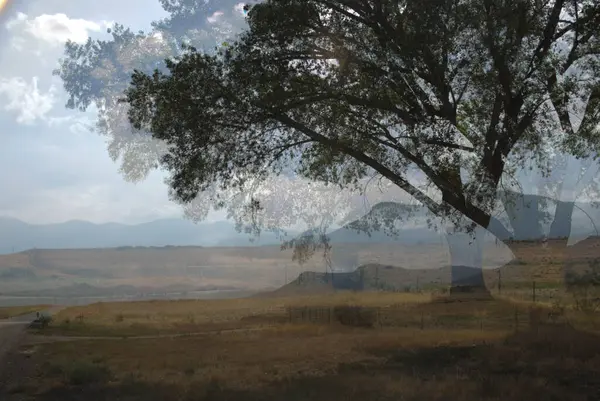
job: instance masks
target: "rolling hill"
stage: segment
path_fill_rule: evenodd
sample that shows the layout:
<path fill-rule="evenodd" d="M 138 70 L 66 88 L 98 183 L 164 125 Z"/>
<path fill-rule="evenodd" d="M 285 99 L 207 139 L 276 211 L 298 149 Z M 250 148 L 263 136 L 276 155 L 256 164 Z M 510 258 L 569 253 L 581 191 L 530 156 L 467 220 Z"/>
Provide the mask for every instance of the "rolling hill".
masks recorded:
<path fill-rule="evenodd" d="M 422 206 L 410 206 L 393 202 L 383 202 L 373 206 L 369 212 L 360 218 L 328 234 L 331 243 L 386 243 L 393 242 L 407 244 L 439 243 L 445 235 L 427 227 L 427 219 L 431 216 L 426 208 Z M 592 235 L 600 235 L 595 229 L 600 226 L 600 209 L 594 204 L 583 202 L 576 202 L 571 220 L 565 219 L 557 222 L 560 227 L 559 232 L 569 231 L 567 224 L 571 225 L 571 236 L 580 238 Z M 537 239 L 536 226 L 538 222 L 535 209 L 530 205 L 547 203 L 552 204 L 551 199 L 535 195 L 525 195 L 522 202 L 516 201 L 514 207 L 517 216 L 515 225 L 519 227 L 518 232 L 514 233 L 513 239 L 519 241 L 525 241 Z M 385 234 L 382 223 L 395 220 L 402 216 L 395 227 L 399 230 L 392 235 Z M 510 229 L 508 216 L 500 216 L 499 221 Z M 488 240 L 496 240 L 490 235 Z M 302 235 L 311 234 L 306 232 Z"/>
<path fill-rule="evenodd" d="M 456 266 L 458 273 L 449 265 L 422 269 L 407 268 L 392 264 L 370 263 L 359 266 L 354 271 L 329 273 L 312 271 L 303 271 L 291 282 L 273 291 L 263 293 L 261 296 L 289 296 L 319 294 L 341 290 L 362 291 L 382 290 L 395 291 L 414 291 L 420 289 L 446 287 L 450 285 L 453 273 L 458 275 L 458 280 L 464 280 L 479 273 L 479 269 L 467 266 Z M 492 269 L 484 269 L 484 278 L 488 288 L 496 289 L 502 279 L 502 285 L 510 290 L 516 288 L 530 288 L 534 281 L 542 288 L 553 291 L 562 286 L 567 271 L 580 275 L 590 271 L 600 260 L 600 236 L 591 236 L 567 248 L 553 247 L 553 240 L 545 248 L 534 242 L 524 241 L 518 245 L 523 248 L 523 259 L 514 259 Z"/>
<path fill-rule="evenodd" d="M 428 269 L 409 269 L 397 266 L 372 263 L 361 266 L 351 272 L 328 273 L 307 271 L 302 273 L 292 282 L 274 291 L 262 294 L 264 296 L 278 296 L 305 295 L 344 290 L 359 291 L 388 290 L 393 291 L 414 291 L 420 289 L 426 289 L 432 286 L 443 286 L 451 284 L 451 270 L 450 266 Z M 460 276 L 465 279 L 478 273 L 478 269 L 462 265 Z"/>
<path fill-rule="evenodd" d="M 421 207 L 413 208 L 411 217 L 401 225 L 397 236 L 390 236 L 381 230 L 377 230 L 376 220 L 392 218 L 397 214 L 406 212 L 407 206 L 390 202 L 375 205 L 364 217 L 328 233 L 333 246 L 331 256 L 332 266 L 326 265 L 319 252 L 304 266 L 292 260 L 292 250 L 280 250 L 281 240 L 271 233 L 263 233 L 258 241 L 250 242 L 248 234 L 237 232 L 231 222 L 220 222 L 199 224 L 179 219 L 160 220 L 139 225 L 101 224 L 79 221 L 47 225 L 33 225 L 14 219 L 0 218 L 0 254 L 0 284 L 0 291 L 55 289 L 67 286 L 86 284 L 102 287 L 129 286 L 140 288 L 187 284 L 197 287 L 232 287 L 250 290 L 261 290 L 281 287 L 305 271 L 324 272 L 330 267 L 337 273 L 354 274 L 358 266 L 378 264 L 384 266 L 402 266 L 406 268 L 387 269 L 398 276 L 389 280 L 403 286 L 415 282 L 415 269 L 428 269 L 428 276 L 436 269 L 448 269 L 435 273 L 434 281 L 441 277 L 450 278 L 448 247 L 444 235 L 426 227 L 427 211 Z M 594 235 L 594 221 L 600 221 L 600 211 L 589 204 L 578 203 L 572 219 L 572 235 L 581 239 Z M 512 258 L 512 254 L 504 244 L 499 245 L 493 241 L 486 241 L 483 264 L 488 269 L 506 265 Z M 356 226 L 376 228 L 370 235 L 356 230 Z M 515 274 L 532 277 L 536 274 L 517 269 Z M 521 231 L 526 238 L 529 234 L 526 229 Z M 513 273 L 506 270 L 507 279 Z"/>

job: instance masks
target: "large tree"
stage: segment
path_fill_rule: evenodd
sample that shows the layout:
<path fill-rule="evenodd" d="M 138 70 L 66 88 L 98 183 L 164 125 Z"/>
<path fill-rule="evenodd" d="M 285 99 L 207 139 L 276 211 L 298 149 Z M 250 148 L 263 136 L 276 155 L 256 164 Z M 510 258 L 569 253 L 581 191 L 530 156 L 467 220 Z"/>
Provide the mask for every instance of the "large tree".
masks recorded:
<path fill-rule="evenodd" d="M 97 87 L 81 77 L 97 69 L 104 47 L 90 42 L 85 48 L 70 44 L 59 72 L 71 97 L 70 106 L 84 108 L 97 99 L 105 109 L 123 107 L 123 112 L 138 132 L 149 132 L 155 142 L 164 145 L 149 159 L 170 171 L 173 196 L 185 204 L 207 189 L 235 190 L 286 171 L 309 179 L 349 187 L 362 183 L 375 173 L 406 192 L 437 216 L 446 218 L 454 228 L 471 232 L 478 225 L 504 241 L 514 234 L 494 217 L 500 185 L 533 158 L 541 169 L 556 151 L 582 158 L 597 154 L 600 89 L 598 81 L 600 42 L 595 30 L 600 20 L 600 7 L 593 1 L 471 0 L 409 2 L 397 0 L 269 0 L 251 7 L 246 31 L 215 53 L 177 44 L 191 35 L 180 32 L 174 35 L 156 25 L 161 35 L 139 35 L 142 39 L 153 38 L 158 46 L 170 46 L 170 54 L 180 54 L 161 65 L 131 66 L 136 69 L 125 103 L 109 103 L 90 91 Z M 565 129 L 573 105 L 578 106 L 581 122 L 576 130 Z M 415 171 L 435 190 L 426 192 L 413 178 Z M 172 15 L 178 18 L 186 14 L 181 1 Z M 117 36 L 105 48 L 122 48 Z M 121 84 L 132 67 L 117 75 Z M 135 36 L 121 29 L 119 38 Z M 261 206 L 250 197 L 250 205 Z M 176 27 L 166 22 L 161 27 Z"/>

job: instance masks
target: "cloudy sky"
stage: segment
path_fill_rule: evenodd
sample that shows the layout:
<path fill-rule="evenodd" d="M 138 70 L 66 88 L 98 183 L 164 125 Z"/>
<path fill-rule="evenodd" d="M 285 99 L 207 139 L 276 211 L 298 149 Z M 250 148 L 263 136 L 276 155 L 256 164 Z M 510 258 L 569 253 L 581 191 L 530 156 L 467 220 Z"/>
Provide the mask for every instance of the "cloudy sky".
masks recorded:
<path fill-rule="evenodd" d="M 157 0 L 113 0 L 93 1 L 71 0 L 9 0 L 0 14 L 0 172 L 0 216 L 10 216 L 34 223 L 50 223 L 76 219 L 97 222 L 113 222 L 135 223 L 166 217 L 178 217 L 182 215 L 181 208 L 168 200 L 167 187 L 160 172 L 154 172 L 145 180 L 136 184 L 126 182 L 119 172 L 119 165 L 113 162 L 108 155 L 106 139 L 89 130 L 96 117 L 93 111 L 84 113 L 65 109 L 66 96 L 60 78 L 51 76 L 57 65 L 67 38 L 82 43 L 89 37 L 97 38 L 106 36 L 106 28 L 116 21 L 135 30 L 148 30 L 151 21 L 167 16 Z M 208 220 L 222 220 L 225 214 L 211 214 Z M 218 20 L 219 12 L 211 17 Z"/>
<path fill-rule="evenodd" d="M 86 40 L 88 36 L 99 37 L 106 35 L 106 28 L 113 22 L 119 22 L 136 30 L 149 28 L 150 21 L 164 17 L 164 12 L 157 0 L 114 0 L 92 1 L 70 0 L 10 0 L 0 15 L 0 176 L 0 216 L 16 217 L 28 222 L 41 223 L 57 222 L 78 219 L 100 222 L 112 221 L 133 223 L 164 217 L 177 217 L 181 215 L 180 208 L 168 200 L 167 188 L 160 173 L 155 173 L 139 184 L 125 182 L 107 153 L 105 139 L 89 130 L 88 125 L 94 121 L 95 113 L 85 113 L 64 109 L 65 95 L 60 78 L 51 76 L 63 51 L 63 43 L 68 39 L 80 42 Z"/>
<path fill-rule="evenodd" d="M 182 217 L 183 209 L 168 200 L 168 189 L 160 172 L 154 172 L 147 179 L 135 184 L 124 181 L 117 164 L 108 155 L 106 138 L 90 130 L 96 120 L 94 110 L 84 113 L 64 108 L 66 97 L 60 78 L 51 75 L 63 53 L 65 41 L 69 39 L 81 43 L 89 37 L 96 38 L 108 37 L 106 29 L 116 22 L 136 30 L 149 30 L 151 21 L 167 17 L 158 0 L 108 0 L 89 2 L 78 0 L 9 0 L 0 14 L 0 177 L 0 217 L 14 217 L 30 223 L 52 223 L 73 220 L 88 220 L 96 223 L 111 222 L 136 223 L 167 217 Z M 210 213 L 206 221 L 224 220 L 224 213 Z M 223 18 L 223 13 L 217 12 L 207 19 L 212 23 Z M 234 10 L 241 12 L 238 3 Z"/>

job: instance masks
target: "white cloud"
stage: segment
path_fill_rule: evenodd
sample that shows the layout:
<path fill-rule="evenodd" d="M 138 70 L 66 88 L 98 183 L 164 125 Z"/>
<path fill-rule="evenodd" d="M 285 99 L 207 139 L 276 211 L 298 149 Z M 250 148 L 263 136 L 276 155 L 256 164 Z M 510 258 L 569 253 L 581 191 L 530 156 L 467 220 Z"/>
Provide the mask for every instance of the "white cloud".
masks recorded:
<path fill-rule="evenodd" d="M 104 222 L 113 221 L 134 223 L 164 217 L 179 217 L 182 212 L 181 207 L 169 201 L 167 188 L 160 173 L 155 172 L 146 180 L 136 185 L 125 182 L 107 152 L 106 138 L 90 131 L 96 120 L 95 108 L 85 113 L 64 109 L 65 97 L 61 81 L 51 76 L 58 59 L 63 56 L 63 43 L 68 39 L 81 43 L 89 37 L 96 38 L 106 36 L 105 29 L 112 24 L 106 21 L 118 20 L 135 31 L 150 29 L 150 22 L 168 16 L 157 0 L 109 0 L 101 1 L 29 0 L 11 2 L 16 6 L 0 15 L 0 140 L 0 169 L 6 173 L 0 175 L 0 216 L 12 216 L 33 223 L 48 223 L 76 219 Z M 136 43 L 147 51 L 160 51 L 160 38 L 153 38 L 153 42 Z"/>
<path fill-rule="evenodd" d="M 30 83 L 19 77 L 15 77 L 8 79 L 0 78 L 0 95 L 3 95 L 8 101 L 3 108 L 5 111 L 16 112 L 17 116 L 16 119 L 19 124 L 32 124 L 39 120 L 43 120 L 53 107 L 55 103 L 55 89 L 52 85 L 46 93 L 39 90 L 37 77 L 33 77 Z"/>
<path fill-rule="evenodd" d="M 83 44 L 88 38 L 92 32 L 101 32 L 102 30 L 112 26 L 112 22 L 104 21 L 96 22 L 84 19 L 71 19 L 67 15 L 62 13 L 52 14 L 43 14 L 32 18 L 23 13 L 18 13 L 15 18 L 9 21 L 6 26 L 8 30 L 15 34 L 13 38 L 13 46 L 18 49 L 22 49 L 25 40 L 24 36 L 29 36 L 54 46 L 62 46 L 68 40 Z"/>
<path fill-rule="evenodd" d="M 107 181 L 85 185 L 63 186 L 55 188 L 41 188 L 36 191 L 36 195 L 40 201 L 35 203 L 31 202 L 24 207 L 5 214 L 11 214 L 15 217 L 31 222 L 48 223 L 65 221 L 73 219 L 102 223 L 114 221 L 135 223 L 160 218 L 167 218 L 180 217 L 182 213 L 181 208 L 167 200 L 166 189 L 160 180 L 154 179 L 133 188 L 133 184 L 128 184 L 121 181 Z M 53 210 L 52 216 L 48 215 L 47 210 Z"/>
<path fill-rule="evenodd" d="M 96 124 L 89 113 L 80 115 L 75 114 L 59 116 L 48 116 L 46 119 L 47 126 L 50 128 L 68 129 L 71 134 L 78 135 L 92 135 Z"/>
<path fill-rule="evenodd" d="M 244 10 L 243 9 L 245 5 L 245 3 L 239 3 L 234 6 L 234 10 L 242 14 L 244 14 Z"/>
<path fill-rule="evenodd" d="M 214 23 L 218 21 L 220 17 L 224 15 L 225 14 L 221 11 L 218 11 L 214 13 L 209 17 L 207 19 L 209 23 Z"/>

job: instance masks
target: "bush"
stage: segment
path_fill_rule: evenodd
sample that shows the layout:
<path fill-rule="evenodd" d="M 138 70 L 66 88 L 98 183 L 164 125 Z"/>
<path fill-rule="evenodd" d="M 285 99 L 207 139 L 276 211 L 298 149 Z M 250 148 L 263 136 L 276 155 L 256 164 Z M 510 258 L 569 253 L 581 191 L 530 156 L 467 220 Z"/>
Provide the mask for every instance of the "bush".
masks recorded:
<path fill-rule="evenodd" d="M 53 320 L 51 316 L 42 314 L 37 317 L 28 327 L 34 329 L 41 329 L 39 330 L 46 328 L 52 321 Z"/>
<path fill-rule="evenodd" d="M 336 306 L 333 310 L 333 314 L 336 320 L 340 322 L 343 325 L 359 327 L 374 327 L 378 320 L 378 308 L 369 308 L 357 306 Z"/>

